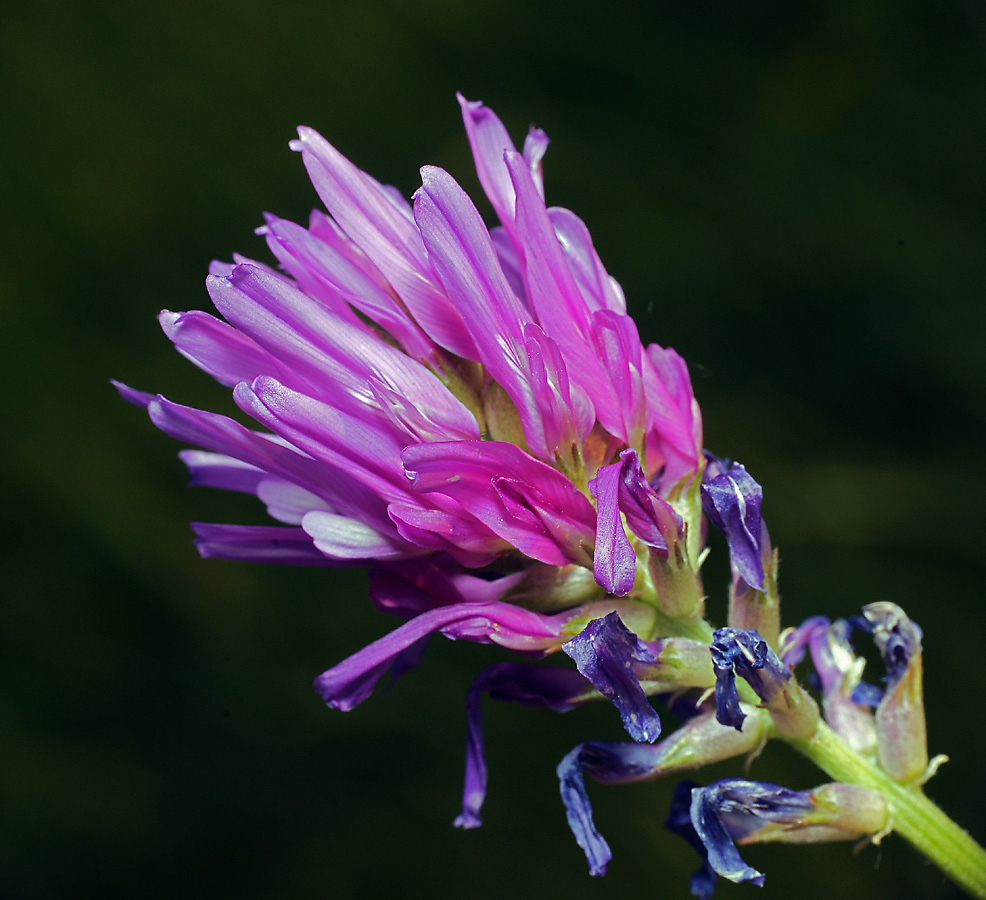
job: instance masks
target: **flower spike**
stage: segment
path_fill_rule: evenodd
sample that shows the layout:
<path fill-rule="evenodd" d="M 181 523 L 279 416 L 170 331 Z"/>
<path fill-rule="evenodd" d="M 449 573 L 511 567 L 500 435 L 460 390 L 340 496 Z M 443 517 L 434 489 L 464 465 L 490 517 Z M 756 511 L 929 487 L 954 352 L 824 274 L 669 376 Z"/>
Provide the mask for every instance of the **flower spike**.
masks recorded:
<path fill-rule="evenodd" d="M 122 399 L 144 409 L 154 425 L 189 447 L 180 451 L 192 484 L 250 495 L 268 511 L 268 525 L 193 524 L 202 557 L 325 567 L 367 566 L 371 604 L 398 619 L 397 626 L 316 677 L 313 687 L 331 709 L 348 711 L 366 700 L 389 671 L 391 683 L 420 664 L 433 635 L 501 647 L 533 660 L 555 652 L 559 667 L 504 661 L 485 668 L 466 693 L 466 762 L 460 828 L 477 827 L 487 790 L 481 697 L 564 712 L 591 700 L 606 699 L 616 708 L 633 743 L 581 742 L 557 766 L 567 818 L 595 876 L 603 874 L 612 853 L 594 825 L 584 776 L 609 784 L 644 780 L 745 754 L 751 760 L 768 738 L 789 742 L 822 768 L 859 781 L 802 792 L 736 779 L 677 790 L 670 823 L 706 860 L 692 880 L 693 894 L 710 897 L 717 876 L 762 883 L 763 875 L 742 861 L 736 845 L 766 840 L 818 840 L 872 833 L 887 826 L 884 793 L 893 807 L 893 826 L 976 896 L 986 899 L 986 853 L 917 790 L 938 764 L 926 760 L 920 630 L 892 603 L 869 604 L 861 620 L 814 619 L 781 635 L 777 556 L 761 514 L 762 489 L 744 468 L 703 452 L 702 419 L 685 361 L 670 347 L 643 345 L 619 284 L 607 273 L 581 218 L 547 203 L 542 166 L 549 138 L 533 126 L 519 148 L 492 109 L 457 96 L 480 183 L 500 221 L 492 229 L 451 173 L 425 165 L 413 202 L 360 169 L 316 131 L 302 127 L 292 142 L 323 205 L 299 225 L 267 212 L 258 230 L 278 266 L 238 254 L 210 265 L 206 286 L 215 310 L 162 311 L 159 323 L 176 350 L 231 391 L 230 399 L 255 425 L 118 385 Z M 725 534 L 732 577 L 725 627 L 714 632 L 701 577 L 709 521 Z M 865 684 L 849 638 L 854 626 L 871 632 L 888 668 L 884 689 Z M 827 728 L 791 670 L 809 652 L 821 685 Z M 662 740 L 655 695 L 684 723 Z"/>

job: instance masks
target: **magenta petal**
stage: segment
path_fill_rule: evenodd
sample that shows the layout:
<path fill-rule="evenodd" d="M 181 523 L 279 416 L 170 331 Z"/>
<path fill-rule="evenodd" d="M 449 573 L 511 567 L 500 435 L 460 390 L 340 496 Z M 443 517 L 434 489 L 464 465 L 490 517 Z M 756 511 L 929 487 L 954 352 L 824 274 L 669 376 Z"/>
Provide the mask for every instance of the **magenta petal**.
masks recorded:
<path fill-rule="evenodd" d="M 490 579 L 479 577 L 460 570 L 452 558 L 432 554 L 373 566 L 370 571 L 370 598 L 377 608 L 396 615 L 411 617 L 429 609 L 469 602 L 487 603 L 500 600 L 526 576 L 524 571 Z"/>
<path fill-rule="evenodd" d="M 626 518 L 628 528 L 644 543 L 664 554 L 682 538 L 684 526 L 681 518 L 667 502 L 662 499 L 646 480 L 635 450 L 627 449 L 620 453 L 619 508 Z"/>
<path fill-rule="evenodd" d="M 243 380 L 251 380 L 261 374 L 286 376 L 286 371 L 274 357 L 250 338 L 229 325 L 204 312 L 196 311 L 176 313 L 165 310 L 158 315 L 162 328 L 181 354 L 222 383 L 231 386 Z"/>
<path fill-rule="evenodd" d="M 506 129 L 495 113 L 480 101 L 468 101 L 461 94 L 457 94 L 467 135 L 472 151 L 477 174 L 484 190 L 500 220 L 509 233 L 514 233 L 514 215 L 515 193 L 510 177 L 504 164 L 504 152 L 517 150 Z M 539 155 L 535 165 L 541 160 Z"/>
<path fill-rule="evenodd" d="M 424 549 L 451 552 L 463 565 L 480 566 L 492 561 L 494 557 L 510 549 L 510 544 L 464 509 L 439 509 L 405 503 L 391 503 L 388 507 L 388 513 L 401 536 L 411 543 Z"/>
<path fill-rule="evenodd" d="M 596 513 L 589 501 L 557 470 L 533 458 L 514 445 L 490 441 L 462 441 L 410 446 L 403 452 L 404 465 L 415 491 L 445 495 L 457 501 L 494 532 L 528 556 L 553 565 L 562 565 L 572 562 L 586 563 L 594 538 Z"/>
<path fill-rule="evenodd" d="M 477 359 L 475 345 L 454 305 L 436 283 L 419 235 L 412 220 L 394 203 L 393 199 L 378 183 L 356 167 L 311 128 L 299 128 L 299 140 L 291 143 L 292 148 L 301 152 L 313 184 L 332 216 L 388 280 L 421 327 L 439 344 L 454 353 L 469 359 Z"/>
<path fill-rule="evenodd" d="M 502 602 L 465 603 L 428 610 L 354 654 L 318 677 L 314 683 L 315 689 L 331 708 L 347 711 L 359 704 L 371 694 L 377 681 L 401 652 L 428 634 L 441 631 L 451 637 L 484 642 L 494 642 L 519 649 L 543 649 L 557 643 L 564 618 L 543 616 Z"/>
<path fill-rule="evenodd" d="M 648 438 L 649 443 L 653 443 L 662 457 L 665 468 L 664 484 L 670 489 L 674 484 L 698 470 L 701 458 L 702 432 L 701 413 L 693 394 L 687 367 L 683 359 L 671 348 L 662 348 L 653 344 L 648 347 L 643 359 L 643 382 L 652 425 Z"/>

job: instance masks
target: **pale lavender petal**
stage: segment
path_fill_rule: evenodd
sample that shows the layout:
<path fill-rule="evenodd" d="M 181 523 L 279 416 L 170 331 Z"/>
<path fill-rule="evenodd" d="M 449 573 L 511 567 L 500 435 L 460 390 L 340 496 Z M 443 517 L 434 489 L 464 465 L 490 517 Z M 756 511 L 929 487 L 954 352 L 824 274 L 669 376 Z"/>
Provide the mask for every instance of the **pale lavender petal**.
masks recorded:
<path fill-rule="evenodd" d="M 338 567 L 347 565 L 349 561 L 340 561 L 328 558 L 317 549 L 308 535 L 300 528 L 273 526 L 249 526 L 202 523 L 194 522 L 191 526 L 196 534 L 195 543 L 200 554 L 204 558 L 293 565 Z"/>
<path fill-rule="evenodd" d="M 146 410 L 152 402 L 156 399 L 156 395 L 151 394 L 137 390 L 126 385 L 121 382 L 111 379 L 110 382 L 125 401 Z"/>
<path fill-rule="evenodd" d="M 293 483 L 279 478 L 266 477 L 259 482 L 255 492 L 257 496 L 266 506 L 268 514 L 279 521 L 292 525 L 300 525 L 305 515 L 314 510 L 333 512 L 332 506 L 316 495 Z"/>
<path fill-rule="evenodd" d="M 312 392 L 336 406 L 358 416 L 378 405 L 368 382 L 376 380 L 392 388 L 442 427 L 447 438 L 478 438 L 478 427 L 475 418 L 429 369 L 382 341 L 379 337 L 343 321 L 286 282 L 250 267 L 240 266 L 226 279 L 210 277 L 208 284 L 213 300 L 225 317 L 304 375 Z"/>
<path fill-rule="evenodd" d="M 234 391 L 234 398 L 241 409 L 275 433 L 311 456 L 346 471 L 386 501 L 404 500 L 408 493 L 400 457 L 406 442 L 389 427 L 385 419 L 376 424 L 356 418 L 316 399 L 294 391 L 270 378 L 259 378 L 252 385 L 240 384 Z"/>
<path fill-rule="evenodd" d="M 299 128 L 299 140 L 291 142 L 291 148 L 301 152 L 313 184 L 332 216 L 388 280 L 418 323 L 433 340 L 455 354 L 470 359 L 479 358 L 475 344 L 453 303 L 436 282 L 418 232 L 405 213 L 399 209 L 388 192 L 344 157 L 323 138 L 310 128 Z"/>
<path fill-rule="evenodd" d="M 618 284 L 606 271 L 593 246 L 589 232 L 583 221 L 569 210 L 558 207 L 550 207 L 547 212 L 555 233 L 561 245 L 571 272 L 579 288 L 588 309 L 592 312 L 606 308 L 620 314 L 626 313 L 626 304 L 623 292 Z"/>
<path fill-rule="evenodd" d="M 541 430 L 540 440 L 545 448 L 557 448 L 559 452 L 571 453 L 573 447 L 582 444 L 595 422 L 594 408 L 586 393 L 576 384 L 570 383 L 565 361 L 556 343 L 536 325 L 530 324 L 524 328 L 525 344 L 529 370 L 529 382 L 539 415 L 537 420 Z"/>
<path fill-rule="evenodd" d="M 606 310 L 600 310 L 592 314 L 590 325 L 595 353 L 608 375 L 615 398 L 615 410 L 620 416 L 620 423 L 608 428 L 613 434 L 621 437 L 633 448 L 641 447 L 648 409 L 646 404 L 642 372 L 642 350 L 636 326 L 629 316 Z"/>
<path fill-rule="evenodd" d="M 372 273 L 367 271 L 350 256 L 298 225 L 269 215 L 265 228 L 261 229 L 278 259 L 308 293 L 333 303 L 332 309 L 357 324 L 361 323 L 349 307 L 353 306 L 396 338 L 412 358 L 428 358 L 434 355 L 435 345 L 414 322 L 400 302 L 375 280 Z"/>
<path fill-rule="evenodd" d="M 333 219 L 320 209 L 313 209 L 309 217 L 309 230 L 311 234 L 330 246 L 339 254 L 348 259 L 380 287 L 388 292 L 392 290 L 390 284 L 381 272 L 359 247 L 353 242 Z"/>
<path fill-rule="evenodd" d="M 514 215 L 515 193 L 510 177 L 504 164 L 504 151 L 516 152 L 516 148 L 504 126 L 495 113 L 480 101 L 468 101 L 461 94 L 457 94 L 478 177 L 483 188 L 504 228 L 510 233 L 514 234 Z"/>
<path fill-rule="evenodd" d="M 196 450 L 181 450 L 178 455 L 189 471 L 190 477 L 189 486 L 209 487 L 252 494 L 256 494 L 259 483 L 269 476 L 266 472 L 252 465 L 222 454 Z"/>
<path fill-rule="evenodd" d="M 524 274 L 528 296 L 542 328 L 560 347 L 567 361 L 571 378 L 585 390 L 600 420 L 609 431 L 625 440 L 624 418 L 610 373 L 593 340 L 593 326 L 590 311 L 572 275 L 542 199 L 536 191 L 523 158 L 517 153 L 507 155 L 507 163 L 517 193 L 517 230 L 524 257 Z"/>
<path fill-rule="evenodd" d="M 495 227 L 490 230 L 490 234 L 501 268 L 509 286 L 526 308 L 531 309 L 527 296 L 523 273 L 523 266 L 518 256 L 516 248 L 504 227 Z"/>
<path fill-rule="evenodd" d="M 418 551 L 392 536 L 381 533 L 371 526 L 357 519 L 319 510 L 308 512 L 301 519 L 302 528 L 313 540 L 316 547 L 325 554 L 334 558 L 358 560 L 400 558 Z"/>
<path fill-rule="evenodd" d="M 546 442 L 546 426 L 531 377 L 524 327 L 533 323 L 530 313 L 509 287 L 499 263 L 491 238 L 477 210 L 458 184 L 445 171 L 428 165 L 421 170 L 423 185 L 415 196 L 415 215 L 431 261 L 446 289 L 455 301 L 478 347 L 480 360 L 517 407 L 525 437 L 532 453 L 542 459 L 553 459 L 556 448 Z"/>
<path fill-rule="evenodd" d="M 532 180 L 536 189 L 542 198 L 544 197 L 543 170 L 542 163 L 550 142 L 547 134 L 541 129 L 531 126 L 525 141 L 523 149 L 523 155 L 528 164 Z"/>
<path fill-rule="evenodd" d="M 346 281 L 346 269 L 356 269 L 349 257 L 343 256 L 300 225 L 267 213 L 264 217 L 267 224 L 256 229 L 255 233 L 265 238 L 269 248 L 284 270 L 303 291 L 349 323 L 364 330 L 369 330 L 369 326 L 358 317 L 335 283 L 339 279 L 331 277 L 338 268 L 344 270 L 341 280 Z M 372 296 L 383 291 L 382 286 L 364 273 L 362 280 L 354 272 L 352 277 L 359 279 L 357 283 Z"/>
<path fill-rule="evenodd" d="M 175 404 L 159 396 L 148 405 L 148 412 L 155 425 L 177 440 L 227 455 L 301 486 L 324 499 L 340 513 L 359 516 L 365 521 L 385 524 L 389 522 L 383 502 L 376 493 L 363 486 L 342 469 L 315 460 L 279 443 L 275 438 L 250 431 L 227 417 Z"/>

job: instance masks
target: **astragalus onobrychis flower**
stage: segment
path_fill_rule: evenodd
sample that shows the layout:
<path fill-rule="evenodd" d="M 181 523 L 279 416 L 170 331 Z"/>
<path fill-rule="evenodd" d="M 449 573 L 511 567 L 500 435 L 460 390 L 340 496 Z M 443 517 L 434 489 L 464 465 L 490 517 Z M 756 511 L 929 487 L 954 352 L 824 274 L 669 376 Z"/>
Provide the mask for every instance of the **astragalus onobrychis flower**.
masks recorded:
<path fill-rule="evenodd" d="M 618 283 L 605 271 L 583 223 L 572 211 L 545 205 L 541 166 L 549 139 L 532 127 L 520 152 L 489 108 L 458 98 L 480 182 L 501 223 L 488 229 L 472 201 L 445 170 L 426 165 L 412 203 L 352 164 L 315 131 L 302 127 L 291 147 L 300 154 L 326 211 L 314 210 L 307 227 L 269 215 L 260 229 L 278 265 L 241 258 L 211 266 L 207 289 L 222 319 L 203 311 L 160 313 L 161 326 L 183 356 L 232 389 L 235 402 L 260 428 L 118 385 L 123 397 L 146 408 L 154 425 L 192 448 L 181 452 L 194 484 L 254 494 L 278 524 L 263 527 L 195 523 L 197 546 L 204 557 L 317 566 L 367 565 L 373 604 L 405 620 L 392 631 L 316 677 L 315 688 L 330 708 L 349 710 L 367 698 L 384 672 L 413 669 L 433 633 L 519 650 L 525 661 L 496 661 L 468 688 L 465 786 L 458 826 L 478 826 L 487 783 L 481 714 L 481 696 L 563 711 L 599 698 L 614 704 L 631 741 L 581 743 L 557 765 L 568 821 L 594 875 L 604 874 L 611 853 L 593 821 L 584 776 L 606 783 L 654 778 L 734 757 L 754 757 L 768 738 L 786 739 L 837 780 L 803 791 L 739 779 L 679 788 L 669 826 L 698 848 L 704 867 L 692 881 L 693 893 L 708 897 L 717 877 L 762 883 L 763 875 L 741 860 L 736 845 L 758 840 L 857 840 L 897 829 L 974 892 L 986 897 L 986 864 L 968 835 L 944 854 L 921 837 L 931 826 L 960 831 L 923 797 L 920 786 L 935 768 L 925 754 L 920 632 L 893 603 L 871 604 L 857 620 L 809 619 L 802 627 L 781 632 L 776 553 L 761 515 L 762 491 L 747 470 L 703 451 L 701 418 L 685 364 L 673 349 L 642 343 Z M 733 577 L 724 629 L 708 624 L 700 574 L 709 522 L 725 534 Z M 850 639 L 854 627 L 873 633 L 891 672 L 885 692 L 864 682 Z M 821 708 L 792 672 L 809 651 L 822 683 Z M 660 694 L 684 724 L 665 737 L 652 698 Z M 560 649 L 575 667 L 536 662 Z"/>

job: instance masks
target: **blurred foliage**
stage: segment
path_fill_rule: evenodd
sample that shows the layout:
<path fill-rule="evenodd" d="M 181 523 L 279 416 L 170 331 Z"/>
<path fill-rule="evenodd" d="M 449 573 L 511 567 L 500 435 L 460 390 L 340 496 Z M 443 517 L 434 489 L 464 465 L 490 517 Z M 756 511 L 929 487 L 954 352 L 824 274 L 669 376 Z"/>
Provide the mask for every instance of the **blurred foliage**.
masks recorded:
<path fill-rule="evenodd" d="M 620 739 L 618 718 L 601 705 L 564 715 L 488 705 L 490 796 L 483 830 L 454 832 L 464 741 L 463 694 L 474 673 L 500 651 L 435 640 L 421 670 L 347 716 L 323 709 L 308 680 L 395 624 L 367 607 L 363 574 L 277 570 L 197 560 L 185 521 L 263 521 L 248 499 L 185 490 L 174 446 L 107 386 L 111 376 L 190 404 L 230 411 L 228 394 L 175 355 L 153 322 L 157 310 L 207 305 L 202 280 L 211 257 L 265 253 L 253 232 L 264 209 L 299 219 L 317 200 L 287 143 L 298 123 L 314 125 L 358 164 L 410 195 L 420 164 L 442 164 L 478 195 L 453 91 L 489 102 L 519 139 L 533 120 L 554 138 L 545 166 L 549 199 L 586 219 L 608 268 L 622 282 L 645 338 L 676 347 L 690 362 L 711 450 L 742 460 L 765 487 L 765 514 L 782 555 L 787 624 L 818 612 L 844 616 L 873 599 L 897 600 L 924 626 L 931 751 L 952 756 L 929 791 L 984 840 L 977 669 L 984 575 L 986 477 L 977 463 L 986 427 L 984 8 L 982 1 L 715 4 L 398 0 L 164 3 L 9 2 L 0 13 L 0 269 L 8 527 L 0 624 L 0 896 L 28 900 L 62 897 L 357 898 L 381 896 L 686 896 L 693 855 L 663 829 L 671 783 L 592 789 L 598 823 L 615 848 L 609 876 L 593 882 L 563 820 L 553 766 L 580 739 Z M 751 849 L 749 860 L 769 873 L 763 897 L 830 897 L 834 882 L 849 896 L 947 898 L 955 892 L 897 838 L 854 859 L 846 846 Z M 821 779 L 784 747 L 771 747 L 752 772 L 798 788 Z M 716 543 L 707 581 L 712 615 L 722 617 L 726 553 Z M 753 891 L 720 884 L 722 897 Z"/>

